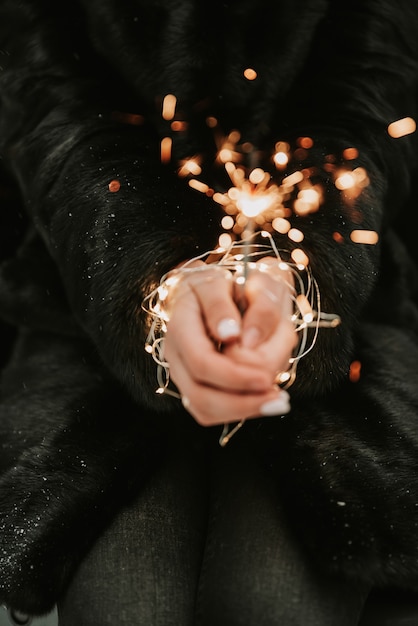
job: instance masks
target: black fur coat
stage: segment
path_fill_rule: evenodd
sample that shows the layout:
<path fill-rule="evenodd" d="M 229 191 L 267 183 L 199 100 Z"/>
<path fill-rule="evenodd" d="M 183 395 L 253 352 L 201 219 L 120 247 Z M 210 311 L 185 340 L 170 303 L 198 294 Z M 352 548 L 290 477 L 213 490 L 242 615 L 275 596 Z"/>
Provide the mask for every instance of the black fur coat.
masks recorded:
<path fill-rule="evenodd" d="M 395 139 L 387 133 L 388 124 L 402 117 L 417 117 L 418 7 L 416 0 L 353 0 L 349 3 L 332 0 L 155 0 L 62 0 L 2 0 L 0 7 L 0 150 L 4 184 L 19 197 L 1 193 L 2 261 L 0 268 L 0 314 L 14 341 L 4 342 L 0 405 L 0 601 L 32 614 L 52 608 L 90 545 L 126 500 L 136 493 L 165 452 L 165 415 L 180 409 L 175 400 L 155 395 L 155 365 L 144 349 L 146 321 L 140 303 L 165 270 L 216 245 L 222 210 L 209 198 L 192 190 L 177 176 L 175 162 L 160 164 L 160 140 L 172 134 L 175 159 L 200 153 L 215 187 L 224 183 L 214 167 L 215 143 L 204 118 L 215 115 L 225 133 L 235 128 L 264 155 L 281 139 L 295 148 L 300 136 L 315 140 L 301 162 L 295 156 L 288 169 L 311 168 L 324 190 L 324 201 L 318 212 L 291 220 L 305 235 L 303 246 L 321 290 L 324 309 L 341 315 L 341 327 L 321 331 L 314 349 L 302 360 L 292 394 L 292 412 L 283 420 L 259 420 L 258 439 L 265 460 L 277 475 L 279 496 L 288 502 L 289 516 L 313 558 L 326 570 L 374 584 L 418 588 L 418 325 L 414 264 L 404 242 L 416 258 L 414 177 L 417 151 L 415 134 Z M 351 204 L 333 185 L 327 154 L 338 160 L 348 146 L 359 150 L 350 167 L 365 167 L 371 184 Z M 177 135 L 160 115 L 162 98 L 173 92 L 188 130 Z M 358 227 L 379 233 L 378 245 L 354 244 L 349 233 Z M 362 362 L 360 381 L 351 383 L 347 374 L 353 359 Z M 257 81 L 244 80 L 243 69 L 256 68 Z M 288 237 L 277 235 L 279 247 L 291 247 Z M 108 190 L 112 179 L 121 183 L 117 194 Z"/>

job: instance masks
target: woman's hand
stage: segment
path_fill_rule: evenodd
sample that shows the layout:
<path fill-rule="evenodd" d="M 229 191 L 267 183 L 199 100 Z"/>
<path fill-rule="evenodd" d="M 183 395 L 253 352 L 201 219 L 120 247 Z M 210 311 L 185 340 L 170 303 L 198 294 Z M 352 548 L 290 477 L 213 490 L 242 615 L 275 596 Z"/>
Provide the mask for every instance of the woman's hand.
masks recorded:
<path fill-rule="evenodd" d="M 204 271 L 189 272 L 184 275 L 172 299 L 165 343 L 165 357 L 170 367 L 170 376 L 181 394 L 186 408 L 200 424 L 210 426 L 266 415 L 283 414 L 290 410 L 288 394 L 274 384 L 278 372 L 287 370 L 297 338 L 291 319 L 293 284 L 290 272 L 278 268 L 276 259 L 267 258 L 257 263 L 242 289 L 233 279 L 231 273 L 218 266 L 205 267 Z"/>

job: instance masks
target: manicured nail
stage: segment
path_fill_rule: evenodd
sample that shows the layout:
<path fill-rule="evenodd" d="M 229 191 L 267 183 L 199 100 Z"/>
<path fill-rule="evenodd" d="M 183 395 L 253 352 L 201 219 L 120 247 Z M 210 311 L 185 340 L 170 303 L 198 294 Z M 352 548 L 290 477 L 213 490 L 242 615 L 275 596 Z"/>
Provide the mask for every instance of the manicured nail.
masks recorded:
<path fill-rule="evenodd" d="M 238 337 L 240 333 L 240 327 L 236 320 L 232 318 L 228 319 L 224 319 L 220 321 L 217 328 L 219 339 L 224 340 L 234 337 Z"/>
<path fill-rule="evenodd" d="M 260 408 L 260 414 L 265 416 L 272 415 L 281 415 L 285 414 L 289 412 L 291 408 L 290 403 L 290 399 L 289 394 L 285 391 L 281 389 L 280 395 L 276 398 L 263 404 Z"/>
<path fill-rule="evenodd" d="M 187 410 L 188 410 L 190 406 L 190 402 L 189 398 L 185 396 L 181 396 L 181 401 L 183 405 L 183 407 Z"/>

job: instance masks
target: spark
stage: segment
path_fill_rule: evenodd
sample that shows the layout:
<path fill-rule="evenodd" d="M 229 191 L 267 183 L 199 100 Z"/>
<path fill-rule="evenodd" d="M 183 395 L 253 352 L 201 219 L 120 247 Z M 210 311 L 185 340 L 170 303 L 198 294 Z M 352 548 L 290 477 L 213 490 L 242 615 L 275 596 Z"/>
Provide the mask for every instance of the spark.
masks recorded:
<path fill-rule="evenodd" d="M 168 94 L 163 98 L 162 111 L 162 116 L 164 120 L 169 121 L 173 119 L 175 115 L 177 100 L 176 96 L 172 94 Z"/>
<path fill-rule="evenodd" d="M 350 382 L 355 383 L 359 381 L 360 380 L 361 372 L 361 362 L 357 360 L 355 360 L 350 364 L 349 373 L 349 378 Z"/>
<path fill-rule="evenodd" d="M 359 154 L 357 149 L 353 147 L 349 147 L 351 148 L 347 148 L 343 151 L 342 155 L 345 160 L 353 160 L 358 158 Z"/>
<path fill-rule="evenodd" d="M 233 228 L 234 224 L 234 220 L 232 217 L 232 216 L 227 215 L 222 218 L 221 223 L 222 227 L 226 230 L 229 230 Z"/>
<path fill-rule="evenodd" d="M 389 135 L 393 138 L 399 138 L 415 132 L 416 130 L 416 123 L 414 119 L 410 117 L 404 117 L 389 124 L 387 130 Z"/>
<path fill-rule="evenodd" d="M 295 242 L 299 242 L 303 241 L 304 237 L 304 235 L 302 231 L 298 229 L 294 228 L 291 228 L 288 232 L 288 238 Z"/>
<path fill-rule="evenodd" d="M 119 191 L 121 186 L 120 181 L 119 182 L 116 178 L 109 183 L 108 188 L 110 192 L 114 193 Z"/>
<path fill-rule="evenodd" d="M 169 163 L 171 159 L 172 147 L 172 139 L 169 137 L 164 137 L 161 141 L 161 162 L 164 163 Z"/>
<path fill-rule="evenodd" d="M 180 167 L 177 174 L 181 177 L 185 177 L 191 174 L 197 177 L 202 171 L 199 161 L 196 157 L 194 158 L 187 159 L 180 162 Z"/>
<path fill-rule="evenodd" d="M 309 262 L 309 258 L 308 257 L 304 251 L 298 248 L 295 249 L 291 251 L 291 257 L 298 267 L 302 268 L 303 269 L 308 266 Z"/>
<path fill-rule="evenodd" d="M 310 137 L 299 137 L 297 141 L 298 145 L 302 148 L 307 149 L 309 149 L 313 147 L 314 143 L 313 139 Z"/>
<path fill-rule="evenodd" d="M 357 229 L 350 232 L 350 238 L 354 243 L 376 245 L 379 239 L 378 234 L 375 230 L 365 230 Z"/>
<path fill-rule="evenodd" d="M 257 72 L 252 68 L 246 68 L 243 73 L 245 78 L 250 81 L 252 81 L 256 79 L 257 77 Z"/>

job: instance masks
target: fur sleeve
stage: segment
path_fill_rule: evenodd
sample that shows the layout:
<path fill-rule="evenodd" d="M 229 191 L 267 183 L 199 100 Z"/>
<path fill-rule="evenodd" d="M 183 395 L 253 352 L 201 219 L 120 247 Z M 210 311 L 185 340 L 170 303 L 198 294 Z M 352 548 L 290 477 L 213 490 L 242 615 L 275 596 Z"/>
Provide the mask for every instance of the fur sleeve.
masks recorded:
<path fill-rule="evenodd" d="M 118 124 L 112 116 L 113 106 L 149 106 L 149 100 L 134 99 L 125 81 L 140 72 L 146 93 L 161 97 L 160 70 L 158 58 L 153 72 L 134 60 L 143 50 L 132 48 L 130 66 L 122 43 L 110 28 L 101 32 L 99 26 L 106 12 L 92 2 L 89 13 L 97 12 L 97 20 L 87 20 L 79 5 L 69 0 L 57 11 L 52 2 L 27 0 L 17 6 L 10 0 L 4 1 L 1 8 L 3 63 L 0 79 L 1 152 L 19 184 L 26 204 L 59 270 L 71 307 L 105 362 L 138 401 L 162 408 L 166 400 L 154 397 L 154 367 L 143 350 L 146 322 L 139 303 L 167 268 L 216 244 L 220 213 L 213 202 L 189 189 L 169 168 L 162 167 L 159 158 L 159 132 L 147 124 L 141 127 Z M 303 15 L 288 14 L 266 0 L 266 6 L 278 28 L 295 28 L 295 38 L 288 38 L 288 79 L 280 74 L 280 64 L 275 63 L 271 24 L 258 58 L 264 87 L 253 103 L 248 105 L 248 115 L 262 101 L 270 138 L 311 134 L 316 142 L 304 167 L 317 169 L 325 190 L 325 204 L 315 216 L 295 220 L 305 235 L 304 244 L 323 296 L 324 308 L 340 314 L 344 323 L 336 331 L 321 333 L 317 348 L 303 361 L 295 392 L 313 394 L 333 388 L 347 372 L 353 344 L 352 328 L 371 293 L 379 268 L 380 246 L 353 245 L 348 236 L 355 226 L 381 232 L 392 210 L 398 208 L 409 186 L 411 143 L 408 138 L 394 142 L 387 139 L 386 124 L 404 115 L 416 115 L 410 87 L 415 84 L 417 72 L 417 9 L 406 0 L 393 11 L 389 2 L 357 2 L 352 6 L 309 2 Z M 325 156 L 353 145 L 360 150 L 359 162 L 368 172 L 372 183 L 355 205 L 348 207 L 322 166 Z M 183 70 L 194 53 L 182 40 L 172 52 L 181 55 L 165 88 L 179 91 L 192 78 Z M 181 7 L 171 15 L 169 5 L 162 4 L 160 19 L 151 23 L 191 32 L 196 23 Z M 246 114 L 230 94 L 225 108 L 237 112 L 237 122 L 245 125 Z M 110 50 L 107 61 L 95 52 L 103 43 L 108 36 Z M 165 31 L 154 34 L 159 47 L 164 46 Z M 121 188 L 116 193 L 109 191 L 109 182 L 116 179 Z M 228 76 L 237 64 L 246 60 L 231 58 Z M 339 246 L 332 237 L 337 231 L 345 242 Z M 112 67 L 124 58 L 123 73 Z M 301 39 L 312 42 L 311 49 L 297 44 Z M 247 31 L 254 13 L 247 13 Z M 309 31 L 309 17 L 318 25 Z"/>

